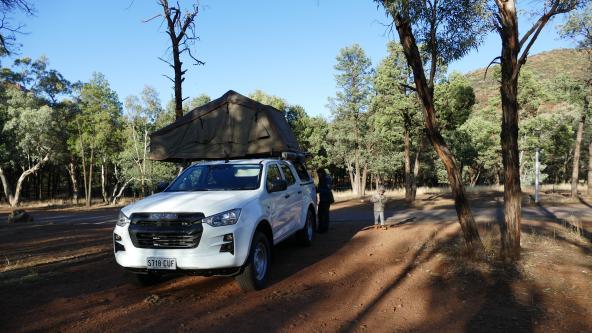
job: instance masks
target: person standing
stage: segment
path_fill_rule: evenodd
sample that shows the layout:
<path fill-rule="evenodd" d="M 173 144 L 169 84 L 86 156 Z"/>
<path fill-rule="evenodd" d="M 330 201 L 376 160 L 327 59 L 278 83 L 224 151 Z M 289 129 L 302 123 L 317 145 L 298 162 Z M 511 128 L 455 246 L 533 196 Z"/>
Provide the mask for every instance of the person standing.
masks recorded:
<path fill-rule="evenodd" d="M 332 180 L 327 174 L 325 170 L 321 168 L 317 170 L 318 184 L 316 189 L 319 197 L 318 202 L 318 233 L 326 233 L 329 227 L 330 217 L 329 212 L 330 206 L 334 201 L 333 195 L 331 189 L 331 185 Z"/>
<path fill-rule="evenodd" d="M 383 228 L 385 227 L 384 210 L 387 199 L 385 195 L 385 190 L 383 186 L 379 186 L 375 194 L 372 196 L 371 200 L 374 204 L 374 229 L 378 228 L 379 226 Z"/>

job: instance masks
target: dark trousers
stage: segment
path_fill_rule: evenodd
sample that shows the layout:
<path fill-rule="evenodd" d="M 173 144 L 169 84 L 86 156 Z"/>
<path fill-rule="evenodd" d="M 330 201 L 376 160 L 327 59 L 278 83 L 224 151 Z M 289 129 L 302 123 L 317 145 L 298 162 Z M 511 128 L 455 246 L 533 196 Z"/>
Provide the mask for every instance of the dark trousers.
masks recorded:
<path fill-rule="evenodd" d="M 327 232 L 327 231 L 329 227 L 329 213 L 330 203 L 328 202 L 320 202 L 318 205 L 318 232 L 322 233 Z"/>

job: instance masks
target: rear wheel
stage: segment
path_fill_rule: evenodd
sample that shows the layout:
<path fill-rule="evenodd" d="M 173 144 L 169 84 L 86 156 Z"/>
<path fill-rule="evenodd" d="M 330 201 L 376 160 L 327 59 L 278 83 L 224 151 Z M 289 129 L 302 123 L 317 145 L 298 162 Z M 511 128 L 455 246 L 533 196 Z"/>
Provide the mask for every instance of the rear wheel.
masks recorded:
<path fill-rule="evenodd" d="M 300 243 L 306 246 L 311 246 L 314 236 L 314 232 L 316 224 L 315 218 L 315 214 L 312 213 L 311 210 L 308 210 L 306 218 L 305 226 L 297 233 L 297 237 Z"/>
<path fill-rule="evenodd" d="M 237 276 L 236 279 L 241 289 L 245 291 L 250 291 L 263 289 L 266 286 L 270 270 L 271 256 L 271 249 L 269 239 L 261 232 L 256 230 L 252 243 L 248 259 L 242 273 Z"/>

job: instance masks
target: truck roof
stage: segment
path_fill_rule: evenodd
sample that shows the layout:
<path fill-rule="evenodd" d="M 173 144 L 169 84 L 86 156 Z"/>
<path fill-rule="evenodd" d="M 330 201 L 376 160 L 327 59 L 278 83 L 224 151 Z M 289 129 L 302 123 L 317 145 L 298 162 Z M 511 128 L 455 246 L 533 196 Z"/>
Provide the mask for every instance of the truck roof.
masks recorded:
<path fill-rule="evenodd" d="M 220 160 L 214 160 L 198 161 L 193 163 L 192 165 L 211 165 L 232 164 L 257 164 L 264 163 L 272 161 L 278 161 L 281 159 L 275 158 L 258 158 L 256 159 L 242 159 Z"/>

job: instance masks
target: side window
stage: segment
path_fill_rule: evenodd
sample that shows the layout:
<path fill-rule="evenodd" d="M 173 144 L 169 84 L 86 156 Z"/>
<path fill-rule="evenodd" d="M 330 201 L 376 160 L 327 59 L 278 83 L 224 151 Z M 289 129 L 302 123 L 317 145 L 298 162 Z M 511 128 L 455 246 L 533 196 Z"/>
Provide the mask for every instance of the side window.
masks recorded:
<path fill-rule="evenodd" d="M 282 171 L 287 182 L 288 186 L 292 185 L 296 182 L 295 179 L 295 178 L 289 166 L 284 163 L 282 163 L 281 166 Z"/>
<path fill-rule="evenodd" d="M 303 162 L 295 162 L 294 165 L 297 172 L 298 176 L 302 182 L 307 182 L 311 180 L 310 176 Z"/>
<path fill-rule="evenodd" d="M 266 181 L 266 188 L 269 190 L 273 181 L 276 180 L 282 180 L 281 176 L 280 171 L 277 165 L 275 164 L 270 164 L 272 165 L 268 165 L 268 169 Z"/>

